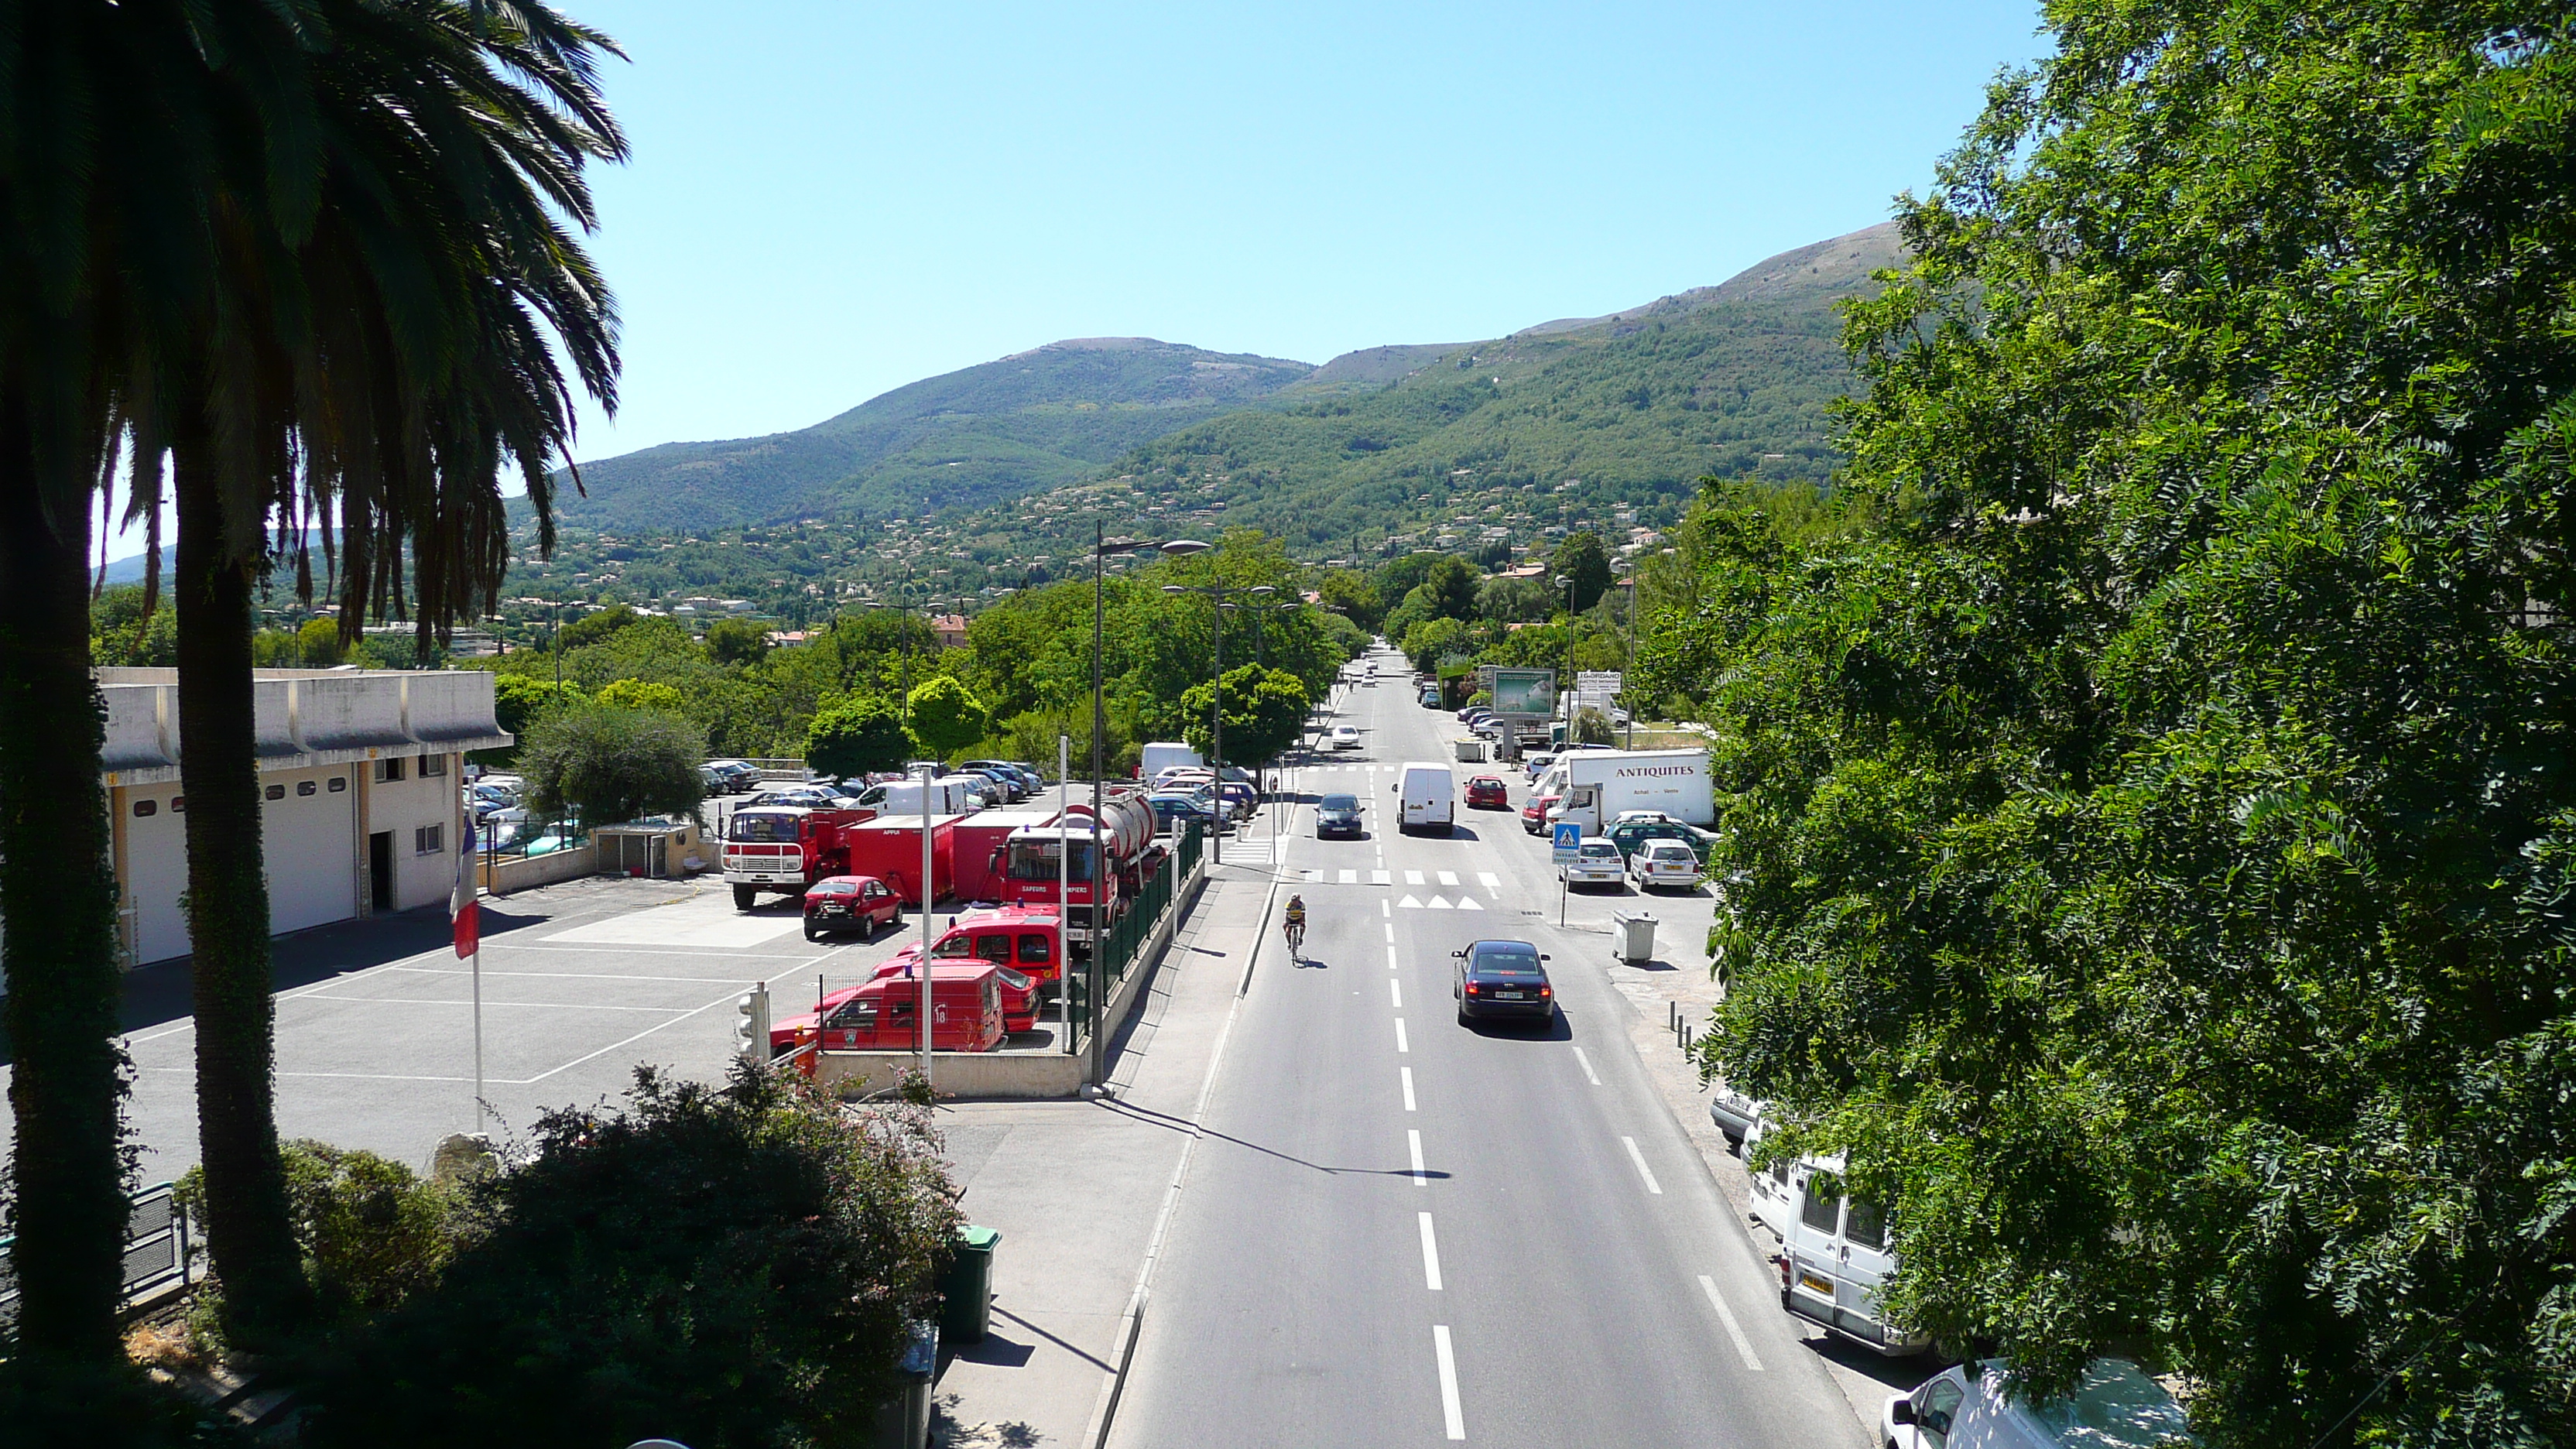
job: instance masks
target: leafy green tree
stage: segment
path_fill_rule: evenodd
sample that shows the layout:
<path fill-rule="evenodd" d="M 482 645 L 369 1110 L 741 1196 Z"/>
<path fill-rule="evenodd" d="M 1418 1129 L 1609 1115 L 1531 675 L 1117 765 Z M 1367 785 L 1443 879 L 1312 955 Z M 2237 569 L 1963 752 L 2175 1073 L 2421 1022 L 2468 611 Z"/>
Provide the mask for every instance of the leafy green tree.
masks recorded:
<path fill-rule="evenodd" d="M 1558 581 L 1571 581 L 1571 610 L 1578 614 L 1591 610 L 1612 585 L 1613 575 L 1607 551 L 1600 536 L 1591 530 L 1579 530 L 1562 541 L 1553 553 L 1550 587 L 1561 590 L 1566 586 Z"/>
<path fill-rule="evenodd" d="M 166 607 L 148 607 L 147 589 L 139 584 L 107 588 L 90 610 L 93 660 L 98 666 L 170 667 L 176 664 L 176 612 Z"/>
<path fill-rule="evenodd" d="M 990 727 L 990 711 L 962 681 L 942 675 L 916 687 L 908 698 L 908 729 L 913 740 L 924 753 L 946 760 L 985 737 Z"/>
<path fill-rule="evenodd" d="M 513 673 L 495 675 L 494 685 L 496 718 L 501 728 L 512 735 L 523 737 L 535 720 L 556 708 L 584 703 L 586 699 L 577 686 L 567 682 L 559 692 L 551 679 Z"/>
<path fill-rule="evenodd" d="M 1475 630 L 1457 619 L 1441 617 L 1427 619 L 1415 624 L 1407 631 L 1400 646 L 1417 671 L 1433 672 L 1443 663 L 1468 657 L 1475 648 Z"/>
<path fill-rule="evenodd" d="M 748 620 L 719 619 L 705 630 L 704 643 L 710 659 L 721 665 L 747 665 L 757 663 L 770 652 L 766 629 Z"/>
<path fill-rule="evenodd" d="M 703 735 L 684 718 L 671 713 L 616 708 L 595 703 L 550 713 L 533 723 L 519 751 L 518 769 L 525 782 L 525 798 L 534 813 L 548 820 L 577 820 L 585 826 L 618 823 L 656 815 L 693 813 L 705 793 L 698 767 L 705 756 Z"/>
<path fill-rule="evenodd" d="M 1355 570 L 1335 569 L 1325 573 L 1316 587 L 1321 603 L 1340 612 L 1364 633 L 1374 633 L 1385 614 L 1386 602 L 1368 576 Z"/>
<path fill-rule="evenodd" d="M 1271 760 L 1298 741 L 1311 703 L 1304 682 L 1292 674 L 1255 665 L 1229 670 L 1224 679 L 1225 754 L 1228 762 L 1260 764 Z M 1202 682 L 1183 695 L 1184 741 L 1204 756 L 1212 750 L 1216 686 Z"/>
<path fill-rule="evenodd" d="M 557 643 L 563 650 L 570 651 L 601 643 L 620 631 L 645 621 L 644 617 L 628 605 L 618 604 L 586 614 L 563 627 Z"/>
<path fill-rule="evenodd" d="M 1479 594 L 1485 579 L 1472 563 L 1454 555 L 1443 555 L 1433 563 L 1420 586 L 1424 593 L 1424 603 L 1430 617 L 1463 621 L 1476 619 Z"/>
<path fill-rule="evenodd" d="M 297 652 L 301 665 L 310 668 L 329 668 L 344 662 L 348 655 L 348 647 L 341 638 L 339 626 L 335 620 L 318 618 L 308 621 L 298 628 L 295 636 Z"/>
<path fill-rule="evenodd" d="M 2053 59 L 2001 83 L 1931 196 L 1905 212 L 1912 263 L 1848 316 L 1866 387 L 1846 408 L 1844 514 L 1811 531 L 1720 491 L 1699 523 L 1693 612 L 1660 615 L 1641 661 L 1652 692 L 1703 700 L 1727 823 L 1711 867 L 1731 884 L 1714 947 L 1728 986 L 1705 1061 L 1793 1123 L 1781 1150 L 1845 1149 L 1856 1188 L 1889 1205 L 1901 1268 L 1888 1308 L 1959 1345 L 1998 1352 L 2041 1393 L 2111 1345 L 2142 1346 L 2194 1382 L 2194 1424 L 2212 1445 L 2543 1445 L 2576 1441 L 2567 1142 L 2576 1139 L 2576 951 L 2563 904 L 2576 894 L 2576 672 L 2568 652 L 2576 266 L 2576 56 L 2563 7 L 2346 3 L 2332 12 L 2119 1 L 2050 7 Z"/>
<path fill-rule="evenodd" d="M 593 698 L 599 706 L 628 710 L 649 710 L 676 714 L 683 711 L 684 700 L 680 690 L 668 684 L 632 679 L 614 680 L 600 689 Z"/>
<path fill-rule="evenodd" d="M 825 775 L 850 776 L 901 769 L 909 757 L 910 742 L 899 711 L 886 701 L 871 697 L 850 700 L 816 714 L 810 725 L 803 752 L 808 765 Z"/>

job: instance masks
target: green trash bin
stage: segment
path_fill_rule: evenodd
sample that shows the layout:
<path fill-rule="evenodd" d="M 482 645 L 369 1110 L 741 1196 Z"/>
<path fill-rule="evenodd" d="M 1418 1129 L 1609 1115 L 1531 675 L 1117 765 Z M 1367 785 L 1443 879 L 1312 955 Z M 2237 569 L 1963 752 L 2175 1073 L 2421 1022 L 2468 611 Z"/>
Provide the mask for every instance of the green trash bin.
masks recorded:
<path fill-rule="evenodd" d="M 935 1324 L 915 1322 L 910 1325 L 912 1338 L 899 1364 L 899 1386 L 894 1396 L 878 1407 L 867 1443 L 870 1449 L 928 1449 L 933 1416 L 933 1393 L 938 1370 L 939 1331 Z"/>
<path fill-rule="evenodd" d="M 950 1263 L 940 1276 L 939 1285 L 943 1300 L 940 1327 L 943 1336 L 953 1342 L 975 1343 L 983 1340 L 989 1328 L 993 1256 L 1002 1235 L 999 1230 L 970 1224 L 959 1228 Z"/>

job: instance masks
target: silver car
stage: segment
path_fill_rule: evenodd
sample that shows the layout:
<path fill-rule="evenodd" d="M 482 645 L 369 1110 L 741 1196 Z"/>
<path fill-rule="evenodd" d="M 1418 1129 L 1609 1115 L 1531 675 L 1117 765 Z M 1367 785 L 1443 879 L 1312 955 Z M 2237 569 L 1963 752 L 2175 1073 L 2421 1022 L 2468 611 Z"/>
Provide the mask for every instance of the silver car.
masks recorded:
<path fill-rule="evenodd" d="M 1761 1118 L 1765 1106 L 1763 1102 L 1721 1085 L 1710 1101 L 1709 1112 L 1712 1122 L 1726 1139 L 1731 1149 L 1741 1153 L 1747 1138 Z"/>
<path fill-rule="evenodd" d="M 1629 873 L 1641 891 L 1662 888 L 1689 890 L 1697 885 L 1701 872 L 1697 857 L 1689 845 L 1677 840 L 1658 839 L 1644 842 L 1628 862 Z"/>
<path fill-rule="evenodd" d="M 1616 886 L 1624 884 L 1626 874 L 1625 861 L 1617 846 L 1607 839 L 1591 838 L 1580 840 L 1578 857 L 1559 867 L 1560 880 L 1568 884 L 1605 884 Z"/>

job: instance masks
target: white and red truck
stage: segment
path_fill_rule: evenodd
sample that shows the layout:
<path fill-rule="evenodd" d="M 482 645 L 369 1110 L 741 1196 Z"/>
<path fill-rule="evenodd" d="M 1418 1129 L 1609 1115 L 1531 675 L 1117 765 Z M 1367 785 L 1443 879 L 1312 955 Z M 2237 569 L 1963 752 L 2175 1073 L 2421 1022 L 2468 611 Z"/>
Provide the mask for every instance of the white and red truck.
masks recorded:
<path fill-rule="evenodd" d="M 1121 790 L 1104 795 L 1096 824 L 1088 801 L 1071 805 L 1061 823 L 1018 828 L 1007 838 L 1002 886 L 1008 903 L 1025 906 L 1062 905 L 1068 945 L 1087 951 L 1094 936 L 1094 840 L 1102 852 L 1107 899 L 1101 921 L 1114 924 L 1160 859 L 1154 815 L 1140 792 Z M 1065 872 L 1065 900 L 1058 902 L 1059 869 Z"/>
<path fill-rule="evenodd" d="M 795 806 L 765 806 L 735 810 L 726 822 L 721 850 L 722 870 L 738 910 L 749 911 L 762 893 L 779 893 L 801 897 L 815 882 L 852 871 L 849 833 L 876 816 L 874 809 L 825 809 Z"/>

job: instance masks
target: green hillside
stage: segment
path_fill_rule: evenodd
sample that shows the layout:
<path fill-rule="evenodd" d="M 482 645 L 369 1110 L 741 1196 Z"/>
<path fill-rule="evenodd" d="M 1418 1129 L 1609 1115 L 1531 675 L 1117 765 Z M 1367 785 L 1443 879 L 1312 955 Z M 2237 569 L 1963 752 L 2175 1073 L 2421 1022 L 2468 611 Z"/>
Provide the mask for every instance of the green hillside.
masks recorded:
<path fill-rule="evenodd" d="M 1067 340 L 898 388 L 810 428 L 760 438 L 666 445 L 583 465 L 586 499 L 566 489 L 557 495 L 565 523 L 586 528 L 714 530 L 801 516 L 898 516 L 942 508 L 970 507 L 1083 478 L 1143 442 L 1243 406 L 1315 372 L 1310 364 L 1256 356 L 1220 354 L 1148 338 Z"/>

